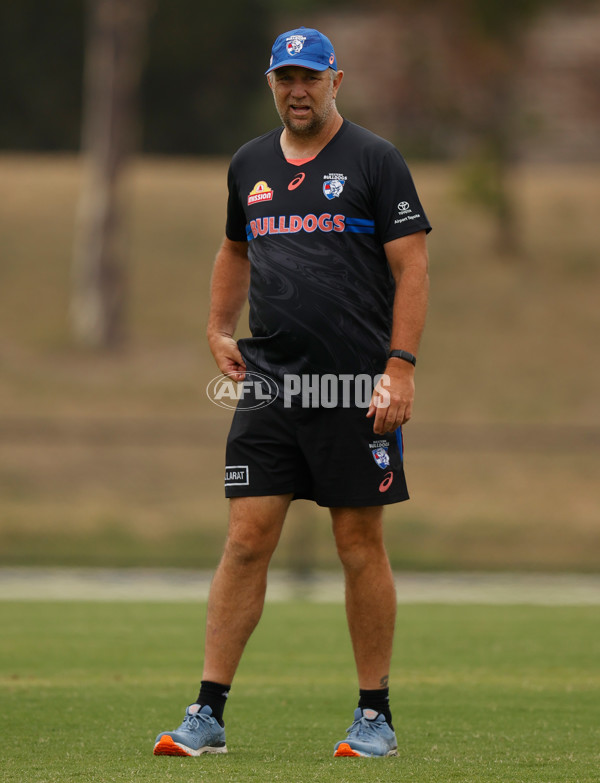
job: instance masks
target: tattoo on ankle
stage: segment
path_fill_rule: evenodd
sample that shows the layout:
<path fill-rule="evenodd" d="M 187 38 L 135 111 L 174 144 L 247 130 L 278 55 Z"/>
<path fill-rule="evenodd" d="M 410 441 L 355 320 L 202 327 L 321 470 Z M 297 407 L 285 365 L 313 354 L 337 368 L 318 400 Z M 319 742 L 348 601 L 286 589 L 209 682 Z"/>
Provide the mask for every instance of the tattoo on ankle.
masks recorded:
<path fill-rule="evenodd" d="M 389 675 L 384 675 L 380 680 L 380 688 L 384 688 L 388 687 L 389 683 Z"/>

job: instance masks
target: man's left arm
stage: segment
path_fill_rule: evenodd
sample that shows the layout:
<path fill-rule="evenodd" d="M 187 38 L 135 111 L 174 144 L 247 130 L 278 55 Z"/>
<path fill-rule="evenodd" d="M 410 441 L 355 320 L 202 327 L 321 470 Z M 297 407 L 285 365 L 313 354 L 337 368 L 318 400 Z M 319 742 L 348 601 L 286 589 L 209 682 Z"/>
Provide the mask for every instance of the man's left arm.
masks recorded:
<path fill-rule="evenodd" d="M 390 349 L 400 349 L 417 356 L 427 310 L 429 285 L 426 231 L 420 231 L 391 241 L 384 245 L 385 253 L 396 284 Z M 410 362 L 400 358 L 390 358 L 387 363 L 385 373 L 389 380 L 389 385 L 385 386 L 380 381 L 374 391 L 367 415 L 374 418 L 373 431 L 379 435 L 393 430 L 410 420 L 415 392 L 414 376 L 415 368 Z M 389 406 L 376 404 L 384 402 L 389 398 Z"/>

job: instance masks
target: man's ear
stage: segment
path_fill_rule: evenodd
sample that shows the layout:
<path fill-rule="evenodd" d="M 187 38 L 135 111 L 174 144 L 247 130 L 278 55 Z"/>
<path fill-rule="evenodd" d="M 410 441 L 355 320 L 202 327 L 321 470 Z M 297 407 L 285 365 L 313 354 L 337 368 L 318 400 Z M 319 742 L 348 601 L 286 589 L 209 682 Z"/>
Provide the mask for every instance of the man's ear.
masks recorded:
<path fill-rule="evenodd" d="M 333 81 L 333 87 L 334 97 L 336 96 L 341 84 L 344 74 L 345 73 L 341 70 L 337 72 L 336 76 Z"/>

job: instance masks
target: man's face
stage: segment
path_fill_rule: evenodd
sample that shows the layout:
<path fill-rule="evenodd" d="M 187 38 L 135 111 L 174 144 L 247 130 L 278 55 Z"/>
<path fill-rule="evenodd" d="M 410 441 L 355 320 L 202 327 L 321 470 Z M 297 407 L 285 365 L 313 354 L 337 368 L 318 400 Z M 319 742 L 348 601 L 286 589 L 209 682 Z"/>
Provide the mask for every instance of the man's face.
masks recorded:
<path fill-rule="evenodd" d="M 271 86 L 277 111 L 286 129 L 292 133 L 308 137 L 316 135 L 322 130 L 335 106 L 335 98 L 342 76 L 342 71 L 332 80 L 332 71 L 328 69 L 322 72 L 295 66 L 286 66 L 271 72 Z"/>

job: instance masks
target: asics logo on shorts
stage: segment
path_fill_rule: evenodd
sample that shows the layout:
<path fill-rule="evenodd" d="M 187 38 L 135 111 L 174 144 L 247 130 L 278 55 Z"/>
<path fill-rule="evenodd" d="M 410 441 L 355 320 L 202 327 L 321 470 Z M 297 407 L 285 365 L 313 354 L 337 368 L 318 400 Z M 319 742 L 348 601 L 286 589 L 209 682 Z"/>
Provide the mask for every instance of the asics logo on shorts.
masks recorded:
<path fill-rule="evenodd" d="M 393 472 L 389 471 L 385 476 L 383 480 L 379 486 L 379 492 L 386 492 L 392 484 L 393 478 Z"/>

